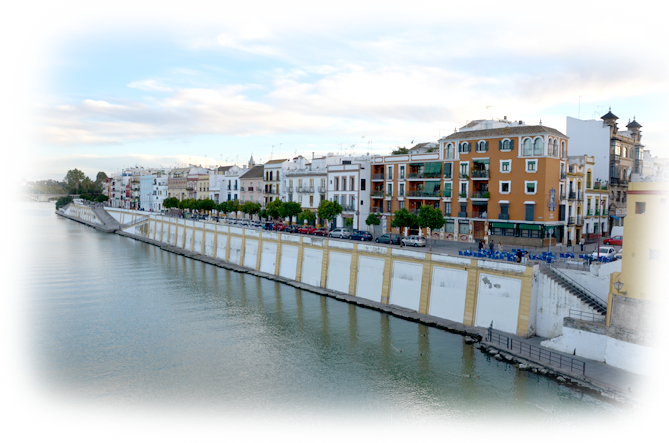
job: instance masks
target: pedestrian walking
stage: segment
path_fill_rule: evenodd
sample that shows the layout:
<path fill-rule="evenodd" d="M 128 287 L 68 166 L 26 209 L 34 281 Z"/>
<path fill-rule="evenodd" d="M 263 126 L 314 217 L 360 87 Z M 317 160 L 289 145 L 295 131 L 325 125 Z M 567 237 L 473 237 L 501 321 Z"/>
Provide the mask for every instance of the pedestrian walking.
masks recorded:
<path fill-rule="evenodd" d="M 524 256 L 522 258 L 521 262 L 526 264 L 528 262 L 529 256 L 528 252 L 526 251 Z"/>
<path fill-rule="evenodd" d="M 584 238 L 582 237 L 581 236 L 580 243 L 581 252 L 585 251 L 584 250 Z"/>
<path fill-rule="evenodd" d="M 480 239 L 478 247 L 479 251 L 479 253 L 481 253 L 484 247 L 483 243 Z"/>
<path fill-rule="evenodd" d="M 522 252 L 519 248 L 516 253 L 516 261 L 517 263 L 521 263 L 522 257 Z"/>
<path fill-rule="evenodd" d="M 501 241 L 498 245 L 498 249 L 500 252 L 504 252 L 504 248 L 502 243 Z"/>
<path fill-rule="evenodd" d="M 491 254 L 493 251 L 494 253 L 494 240 L 491 240 L 490 244 L 489 246 Z"/>

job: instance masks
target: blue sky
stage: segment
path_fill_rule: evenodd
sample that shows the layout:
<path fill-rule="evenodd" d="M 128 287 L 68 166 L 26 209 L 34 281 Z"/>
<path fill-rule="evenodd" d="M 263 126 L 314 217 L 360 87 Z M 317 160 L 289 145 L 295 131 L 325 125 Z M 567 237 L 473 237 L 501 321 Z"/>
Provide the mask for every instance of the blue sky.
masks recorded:
<path fill-rule="evenodd" d="M 544 9 L 531 2 L 478 2 L 474 4 L 417 1 L 397 7 L 387 2 L 338 2 L 336 7 L 318 7 L 307 2 L 257 3 L 246 6 L 233 3 L 194 3 L 176 9 L 163 3 L 123 2 L 109 10 L 73 1 L 65 11 L 41 2 L 39 19 L 26 12 L 35 25 L 31 31 L 21 30 L 32 62 L 17 81 L 24 84 L 30 146 L 24 153 L 36 166 L 24 175 L 26 179 L 62 178 L 68 169 L 78 167 L 90 175 L 137 164 L 148 167 L 186 163 L 245 163 L 251 154 L 261 161 L 297 154 L 308 156 L 331 152 L 384 153 L 397 146 L 436 140 L 471 120 L 490 117 L 539 122 L 565 132 L 565 116 L 577 116 L 580 96 L 580 118 L 592 118 L 612 109 L 625 125 L 634 115 L 643 126 L 644 142 L 654 155 L 669 156 L 660 138 L 662 105 L 666 100 L 667 61 L 654 52 L 663 35 L 659 16 L 646 7 L 644 20 L 623 21 L 630 7 L 624 3 L 594 4 L 567 1 Z"/>

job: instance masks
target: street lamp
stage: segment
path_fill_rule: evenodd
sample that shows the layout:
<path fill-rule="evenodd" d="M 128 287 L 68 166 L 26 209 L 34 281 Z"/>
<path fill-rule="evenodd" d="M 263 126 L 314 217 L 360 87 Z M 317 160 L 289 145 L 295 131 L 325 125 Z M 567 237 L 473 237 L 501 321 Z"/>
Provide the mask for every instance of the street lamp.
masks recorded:
<path fill-rule="evenodd" d="M 621 289 L 623 286 L 625 284 L 619 281 L 617 281 L 613 283 L 614 287 L 618 293 L 623 294 L 621 295 L 626 295 L 627 291 L 621 291 Z"/>

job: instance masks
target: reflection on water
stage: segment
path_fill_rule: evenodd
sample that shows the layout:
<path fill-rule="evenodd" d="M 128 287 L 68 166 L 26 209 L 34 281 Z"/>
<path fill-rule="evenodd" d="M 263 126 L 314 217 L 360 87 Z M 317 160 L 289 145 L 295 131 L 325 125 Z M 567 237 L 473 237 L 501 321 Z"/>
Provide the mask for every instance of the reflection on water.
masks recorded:
<path fill-rule="evenodd" d="M 105 234 L 53 215 L 52 205 L 33 205 L 29 222 L 36 238 L 29 244 L 32 262 L 27 265 L 32 276 L 27 290 L 33 361 L 43 387 L 59 394 L 101 403 L 137 404 L 152 403 L 242 411 L 324 414 L 335 412 L 362 414 L 378 413 L 430 417 L 465 417 L 483 413 L 520 412 L 528 417 L 561 418 L 600 411 L 619 413 L 617 409 L 601 400 L 490 358 L 463 342 L 463 337 L 252 276 L 235 273 L 169 253 L 152 246 L 115 235 Z"/>

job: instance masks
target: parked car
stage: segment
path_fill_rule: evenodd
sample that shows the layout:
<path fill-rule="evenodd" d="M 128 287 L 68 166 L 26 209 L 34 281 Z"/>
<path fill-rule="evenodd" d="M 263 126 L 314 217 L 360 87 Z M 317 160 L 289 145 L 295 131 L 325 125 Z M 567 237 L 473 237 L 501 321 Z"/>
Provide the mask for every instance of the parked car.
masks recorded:
<path fill-rule="evenodd" d="M 623 252 L 622 247 L 615 255 L 614 257 L 618 260 L 622 260 L 622 250 Z"/>
<path fill-rule="evenodd" d="M 375 242 L 380 243 L 396 244 L 399 245 L 401 240 L 401 237 L 397 234 L 396 234 L 387 233 L 380 236 L 375 239 Z"/>
<path fill-rule="evenodd" d="M 313 232 L 313 235 L 317 236 L 321 236 L 325 237 L 328 236 L 330 231 L 326 228 L 325 227 L 318 229 Z"/>
<path fill-rule="evenodd" d="M 425 247 L 426 245 L 426 241 L 425 237 L 420 236 L 416 235 L 413 235 L 406 237 L 401 240 L 405 247 L 406 246 L 412 246 L 416 247 L 420 246 Z"/>
<path fill-rule="evenodd" d="M 281 223 L 279 224 L 275 224 L 273 228 L 274 230 L 279 231 L 285 231 L 285 230 L 287 226 L 285 224 Z"/>
<path fill-rule="evenodd" d="M 350 238 L 351 234 L 352 234 L 352 230 L 348 228 L 336 228 L 329 233 L 329 237 L 338 238 Z"/>
<path fill-rule="evenodd" d="M 352 240 L 369 241 L 373 241 L 373 237 L 371 233 L 364 231 L 355 230 L 351 233 L 350 238 Z"/>
<path fill-rule="evenodd" d="M 284 228 L 284 232 L 291 233 L 298 233 L 301 228 L 297 225 L 287 225 L 285 229 Z"/>
<path fill-rule="evenodd" d="M 592 257 L 595 261 L 596 260 L 601 256 L 602 257 L 606 257 L 610 259 L 614 258 L 616 253 L 616 249 L 610 246 L 599 247 L 599 253 L 595 251 L 595 252 L 592 253 Z"/>
<path fill-rule="evenodd" d="M 273 223 L 269 222 L 265 222 L 262 227 L 265 230 L 273 230 Z"/>
<path fill-rule="evenodd" d="M 310 226 L 306 225 L 308 226 L 303 226 L 299 228 L 298 232 L 302 234 L 312 235 L 317 229 L 316 227 Z"/>
<path fill-rule="evenodd" d="M 623 242 L 623 236 L 621 235 L 617 235 L 604 240 L 603 243 L 607 245 L 611 245 L 622 246 Z"/>

